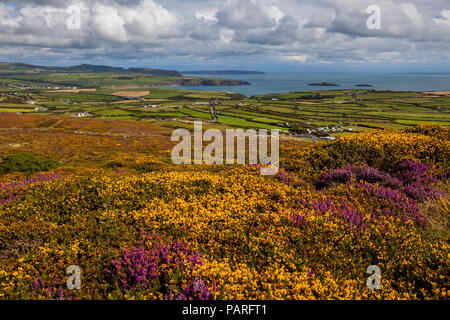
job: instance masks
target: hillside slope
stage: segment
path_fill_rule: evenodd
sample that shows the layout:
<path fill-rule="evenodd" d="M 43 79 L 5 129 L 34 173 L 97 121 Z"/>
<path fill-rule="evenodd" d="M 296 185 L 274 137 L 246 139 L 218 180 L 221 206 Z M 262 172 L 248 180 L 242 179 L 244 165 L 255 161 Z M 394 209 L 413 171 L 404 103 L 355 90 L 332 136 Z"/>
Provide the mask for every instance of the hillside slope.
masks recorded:
<path fill-rule="evenodd" d="M 439 126 L 421 126 L 405 130 L 378 130 L 344 137 L 332 142 L 315 144 L 283 142 L 281 146 L 281 171 L 274 177 L 261 177 L 258 168 L 251 166 L 173 166 L 170 161 L 170 131 L 153 125 L 122 121 L 61 119 L 52 126 L 41 127 L 45 117 L 22 117 L 18 127 L 19 115 L 10 115 L 8 120 L 0 120 L 1 155 L 26 151 L 39 158 L 49 157 L 62 161 L 61 166 L 46 172 L 25 173 L 15 172 L 0 175 L 0 298 L 51 299 L 325 299 L 448 299 L 450 284 L 446 275 L 450 267 L 449 250 L 449 130 Z M 83 271 L 82 290 L 66 290 L 66 268 L 76 264 Z M 381 290 L 368 290 L 366 268 L 376 264 L 382 271 Z M 8 160 L 0 168 L 8 168 Z"/>

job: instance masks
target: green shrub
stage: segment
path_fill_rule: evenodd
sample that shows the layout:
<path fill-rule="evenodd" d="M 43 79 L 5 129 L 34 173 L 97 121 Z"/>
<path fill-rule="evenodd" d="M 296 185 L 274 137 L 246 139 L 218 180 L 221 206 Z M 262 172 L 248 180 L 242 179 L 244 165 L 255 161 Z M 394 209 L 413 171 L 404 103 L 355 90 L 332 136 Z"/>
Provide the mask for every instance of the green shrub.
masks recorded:
<path fill-rule="evenodd" d="M 31 174 L 37 172 L 43 171 L 47 171 L 60 166 L 60 162 L 50 158 L 45 159 L 41 159 L 29 154 L 21 153 L 16 153 L 3 156 L 0 165 L 0 174 L 5 174 L 15 172 L 22 172 L 27 174 Z"/>

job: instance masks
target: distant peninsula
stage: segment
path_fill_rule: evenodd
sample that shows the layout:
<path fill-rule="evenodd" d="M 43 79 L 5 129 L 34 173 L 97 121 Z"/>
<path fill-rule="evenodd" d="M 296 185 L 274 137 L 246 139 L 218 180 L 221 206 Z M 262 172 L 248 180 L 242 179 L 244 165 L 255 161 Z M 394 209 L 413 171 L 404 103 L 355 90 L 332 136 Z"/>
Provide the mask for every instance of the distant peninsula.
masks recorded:
<path fill-rule="evenodd" d="M 84 64 L 73 66 L 42 66 L 19 63 L 0 62 L 0 83 L 9 83 L 14 76 L 14 81 L 21 81 L 23 86 L 33 87 L 69 89 L 75 88 L 145 88 L 167 86 L 229 86 L 250 85 L 249 82 L 241 80 L 194 77 L 186 77 L 178 71 L 174 70 L 170 70 L 147 68 L 127 68 L 98 65 Z"/>
<path fill-rule="evenodd" d="M 267 74 L 264 72 L 258 71 L 238 70 L 205 70 L 203 71 L 183 71 L 180 73 L 187 74 L 225 74 L 223 75 L 229 74 L 236 75 L 255 74 Z"/>

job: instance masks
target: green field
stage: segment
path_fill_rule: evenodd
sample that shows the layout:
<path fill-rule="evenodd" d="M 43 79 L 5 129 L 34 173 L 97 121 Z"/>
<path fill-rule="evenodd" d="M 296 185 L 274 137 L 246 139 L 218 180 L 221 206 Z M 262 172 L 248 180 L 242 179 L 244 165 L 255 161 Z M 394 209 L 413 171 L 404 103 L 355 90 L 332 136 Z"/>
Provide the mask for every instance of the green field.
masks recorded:
<path fill-rule="evenodd" d="M 235 93 L 164 88 L 148 88 L 156 81 L 164 83 L 174 77 L 135 73 L 123 75 L 110 72 L 82 73 L 76 72 L 25 72 L 16 74 L 4 69 L 0 78 L 0 83 L 8 83 L 10 87 L 3 87 L 0 93 L 0 111 L 7 112 L 33 113 L 73 115 L 84 111 L 89 113 L 88 117 L 97 117 L 113 119 L 130 119 L 138 121 L 159 121 L 175 126 L 183 126 L 196 120 L 208 121 L 212 127 L 238 127 L 279 129 L 286 132 L 302 134 L 306 133 L 318 136 L 337 136 L 379 128 L 392 129 L 399 129 L 420 124 L 438 124 L 450 127 L 450 97 L 429 95 L 418 92 L 400 92 L 365 90 L 352 90 L 304 91 L 262 95 L 247 97 Z M 14 86 L 26 86 L 31 83 L 45 85 L 49 83 L 76 84 L 82 87 L 98 89 L 91 92 L 75 92 L 49 93 L 48 88 L 44 89 Z M 141 98 L 129 99 L 111 94 L 119 90 L 131 91 L 138 90 L 142 91 L 144 86 L 149 94 Z M 210 99 L 217 99 L 218 123 L 212 123 L 209 107 Z M 129 89 L 117 89 L 123 83 L 136 85 Z"/>

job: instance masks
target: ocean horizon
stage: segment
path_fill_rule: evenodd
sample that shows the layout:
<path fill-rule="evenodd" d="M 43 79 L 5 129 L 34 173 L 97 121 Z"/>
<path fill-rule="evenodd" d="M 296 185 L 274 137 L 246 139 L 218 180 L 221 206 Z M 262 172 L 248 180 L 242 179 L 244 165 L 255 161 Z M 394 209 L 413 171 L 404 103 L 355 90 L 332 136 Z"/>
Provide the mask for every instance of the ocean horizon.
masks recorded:
<path fill-rule="evenodd" d="M 170 88 L 210 91 L 220 91 L 241 93 L 247 96 L 294 91 L 331 90 L 354 89 L 366 89 L 400 91 L 450 91 L 450 73 L 329 73 L 317 72 L 313 73 L 285 72 L 269 72 L 265 74 L 193 74 L 183 73 L 184 76 L 211 78 L 221 78 L 247 81 L 252 85 L 230 86 L 174 86 Z M 325 81 L 339 86 L 310 86 L 309 83 L 320 83 Z M 358 84 L 367 84 L 372 87 L 359 87 Z"/>

